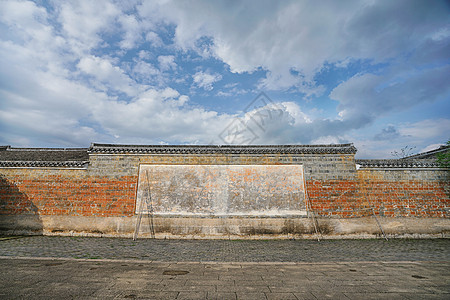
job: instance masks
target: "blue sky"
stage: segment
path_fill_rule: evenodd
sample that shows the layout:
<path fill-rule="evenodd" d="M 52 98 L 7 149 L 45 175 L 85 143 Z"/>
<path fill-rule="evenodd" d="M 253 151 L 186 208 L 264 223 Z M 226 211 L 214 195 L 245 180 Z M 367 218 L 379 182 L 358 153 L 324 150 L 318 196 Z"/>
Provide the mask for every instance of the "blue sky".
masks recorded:
<path fill-rule="evenodd" d="M 132 144 L 304 144 L 355 143 L 360 158 L 388 158 L 405 146 L 415 147 L 414 152 L 433 149 L 450 139 L 450 5 L 445 1 L 371 1 L 0 1 L 0 144 L 22 147 L 87 147 L 92 142 Z"/>

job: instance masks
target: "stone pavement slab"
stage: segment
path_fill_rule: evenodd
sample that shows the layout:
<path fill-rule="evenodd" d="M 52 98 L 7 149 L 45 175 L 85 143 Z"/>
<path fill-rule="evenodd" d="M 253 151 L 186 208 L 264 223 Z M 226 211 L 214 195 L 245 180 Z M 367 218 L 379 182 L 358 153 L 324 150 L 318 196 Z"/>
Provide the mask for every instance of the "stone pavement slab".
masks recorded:
<path fill-rule="evenodd" d="M 0 283 L 0 299 L 56 299 L 106 299 L 110 298 L 135 299 L 328 299 L 450 299 L 450 262 L 367 262 L 299 263 L 287 265 L 281 263 L 269 264 L 237 263 L 167 263 L 143 261 L 121 260 L 111 261 L 107 260 L 32 258 L 8 258 L 2 257 L 0 261 L 1 278 Z M 222 281 L 217 279 L 216 267 L 221 269 L 221 276 L 228 279 Z M 368 275 L 365 270 L 378 269 L 380 273 L 373 275 Z M 245 276 L 249 276 L 252 280 L 244 280 Z M 323 272 L 324 267 L 331 272 Z M 334 267 L 339 271 L 333 272 Z"/>
<path fill-rule="evenodd" d="M 0 256 L 49 257 L 81 258 L 92 259 L 135 259 L 155 261 L 241 262 L 299 262 L 362 261 L 421 261 L 425 260 L 442 261 L 450 260 L 450 239 L 426 239 L 422 240 L 406 239 L 393 239 L 386 242 L 382 239 L 364 240 L 323 240 L 319 242 L 315 240 L 168 240 L 140 239 L 136 240 L 121 238 L 63 237 L 35 236 L 14 239 L 0 240 Z"/>
<path fill-rule="evenodd" d="M 139 240 L 135 242 L 128 239 L 51 237 L 25 237 L 0 240 L 0 299 L 236 299 L 450 299 L 450 240 L 384 240 L 288 241 L 237 241 Z"/>

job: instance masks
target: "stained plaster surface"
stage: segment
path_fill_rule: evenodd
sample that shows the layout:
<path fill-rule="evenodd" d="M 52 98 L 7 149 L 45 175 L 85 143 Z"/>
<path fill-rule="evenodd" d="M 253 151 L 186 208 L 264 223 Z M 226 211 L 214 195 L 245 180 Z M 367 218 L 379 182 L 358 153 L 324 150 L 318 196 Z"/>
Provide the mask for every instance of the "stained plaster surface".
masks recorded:
<path fill-rule="evenodd" d="M 136 207 L 136 214 L 141 211 L 146 212 L 151 208 L 155 214 L 192 215 L 236 215 L 241 216 L 250 215 L 255 216 L 306 215 L 303 170 L 302 165 L 152 165 L 142 164 L 140 168 Z"/>

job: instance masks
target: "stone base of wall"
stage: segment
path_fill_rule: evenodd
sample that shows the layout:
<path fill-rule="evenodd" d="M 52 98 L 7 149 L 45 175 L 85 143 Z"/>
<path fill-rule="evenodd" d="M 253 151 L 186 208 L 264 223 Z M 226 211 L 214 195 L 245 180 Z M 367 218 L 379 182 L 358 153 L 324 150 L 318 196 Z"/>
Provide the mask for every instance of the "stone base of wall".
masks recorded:
<path fill-rule="evenodd" d="M 283 218 L 235 217 L 229 218 L 211 217 L 174 217 L 154 217 L 153 221 L 156 238 L 212 239 L 286 239 L 317 238 L 313 224 L 310 218 L 287 217 Z M 19 215 L 17 216 L 0 216 L 0 234 L 7 235 L 22 235 L 20 234 L 75 236 L 118 237 L 133 237 L 137 217 L 99 217 Z M 450 219 L 432 218 L 399 218 L 379 217 L 378 219 L 386 234 L 390 237 L 406 237 L 413 238 L 436 237 L 450 237 Z M 376 238 L 382 235 L 374 217 L 360 217 L 362 218 L 342 219 L 321 218 L 317 219 L 323 238 Z M 149 219 L 143 217 L 138 238 L 151 238 L 150 232 Z"/>

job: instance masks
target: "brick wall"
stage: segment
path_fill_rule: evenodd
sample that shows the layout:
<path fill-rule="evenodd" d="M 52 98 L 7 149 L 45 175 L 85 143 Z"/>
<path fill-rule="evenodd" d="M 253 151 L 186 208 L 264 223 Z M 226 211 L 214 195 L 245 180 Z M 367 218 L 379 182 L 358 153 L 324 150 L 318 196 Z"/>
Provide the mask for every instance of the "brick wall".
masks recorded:
<path fill-rule="evenodd" d="M 449 172 L 441 169 L 417 168 L 409 169 L 363 169 L 358 171 L 358 180 L 360 187 L 360 192 L 364 197 L 361 202 L 361 205 L 370 204 L 375 208 L 375 213 L 380 215 L 390 217 L 429 217 L 448 218 L 450 210 L 450 181 Z"/>
<path fill-rule="evenodd" d="M 312 207 L 318 216 L 332 218 L 354 218 L 372 215 L 372 206 L 376 215 L 391 217 L 422 217 L 449 218 L 450 191 L 448 170 L 433 168 L 363 168 L 357 171 L 353 153 L 298 154 L 176 154 L 90 153 L 89 164 L 86 168 L 0 168 L 0 215 L 57 215 L 62 216 L 127 217 L 134 216 L 139 164 L 188 164 L 199 165 L 203 164 L 256 165 L 275 164 L 302 165 L 305 171 L 306 187 Z"/>
<path fill-rule="evenodd" d="M 5 215 L 31 214 L 48 215 L 93 216 L 133 216 L 136 181 L 138 176 L 91 176 L 87 170 L 43 169 L 2 169 L 0 176 L 0 214 Z"/>
<path fill-rule="evenodd" d="M 430 178 L 417 179 L 411 178 L 395 179 L 389 178 L 392 172 L 400 172 L 387 170 L 381 171 L 366 170 L 358 172 L 358 180 L 333 181 L 319 181 L 315 180 L 307 181 L 307 189 L 312 208 L 319 216 L 347 218 L 370 216 L 374 213 L 379 216 L 394 217 L 431 217 L 446 218 L 450 216 L 449 180 L 434 180 Z M 445 174 L 449 171 L 416 171 L 430 174 L 437 173 Z M 383 178 L 380 173 L 387 176 Z"/>

